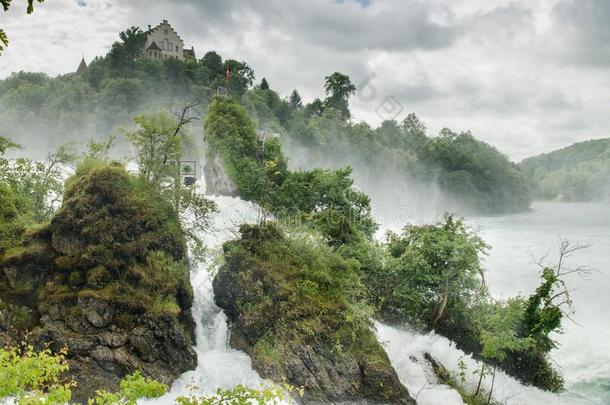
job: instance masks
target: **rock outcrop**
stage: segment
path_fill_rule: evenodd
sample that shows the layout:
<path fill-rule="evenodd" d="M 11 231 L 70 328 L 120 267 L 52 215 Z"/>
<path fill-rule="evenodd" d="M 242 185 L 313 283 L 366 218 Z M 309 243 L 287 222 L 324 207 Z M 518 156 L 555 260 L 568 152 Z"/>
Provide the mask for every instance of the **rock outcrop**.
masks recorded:
<path fill-rule="evenodd" d="M 228 196 L 235 197 L 239 195 L 237 186 L 235 184 L 228 175 L 224 167 L 221 157 L 217 154 L 208 153 L 206 162 L 204 166 L 204 176 L 206 187 L 206 194 L 211 195 Z"/>
<path fill-rule="evenodd" d="M 347 289 L 342 278 L 349 279 L 349 263 L 322 245 L 302 245 L 285 236 L 271 224 L 259 226 L 241 226 L 242 239 L 225 244 L 225 264 L 220 269 L 213 283 L 217 305 L 224 309 L 232 324 L 231 345 L 248 353 L 252 359 L 253 367 L 264 377 L 280 383 L 286 382 L 295 387 L 304 389 L 303 403 L 336 403 L 345 402 L 408 404 L 414 403 L 407 390 L 401 383 L 387 356 L 366 321 L 340 294 Z"/>
<path fill-rule="evenodd" d="M 72 393 L 75 400 L 84 401 L 98 389 L 115 390 L 121 378 L 137 370 L 168 385 L 184 372 L 196 368 L 197 358 L 192 346 L 194 338 L 194 323 L 191 316 L 192 294 L 186 262 L 186 245 L 178 222 L 172 209 L 142 183 L 119 166 L 105 166 L 80 173 L 70 180 L 62 207 L 49 224 L 27 234 L 21 246 L 7 251 L 0 260 L 0 339 L 9 344 L 17 344 L 29 330 L 28 341 L 38 348 L 48 346 L 54 350 L 66 349 L 70 369 L 67 375 L 78 383 Z"/>

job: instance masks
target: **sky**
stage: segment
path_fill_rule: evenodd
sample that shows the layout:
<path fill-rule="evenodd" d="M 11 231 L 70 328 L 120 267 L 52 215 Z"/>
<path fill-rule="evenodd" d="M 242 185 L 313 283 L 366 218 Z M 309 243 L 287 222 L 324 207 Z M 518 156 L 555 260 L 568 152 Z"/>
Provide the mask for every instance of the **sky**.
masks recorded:
<path fill-rule="evenodd" d="M 610 136 L 610 0 L 428 0 L 221 0 L 48 0 L 37 6 L 33 15 L 25 15 L 25 0 L 14 1 L 10 12 L 0 14 L 0 24 L 10 36 L 10 46 L 0 58 L 0 79 L 15 71 L 41 71 L 53 75 L 74 71 L 83 55 L 87 61 L 106 53 L 121 31 L 130 26 L 147 27 L 167 18 L 189 47 L 193 45 L 199 58 L 209 50 L 216 50 L 224 57 L 246 61 L 255 70 L 257 81 L 265 77 L 273 88 L 285 97 L 296 87 L 306 101 L 323 96 L 324 77 L 336 71 L 348 74 L 359 89 L 350 106 L 356 121 L 365 120 L 375 127 L 384 119 L 402 120 L 410 112 L 418 114 L 432 135 L 446 127 L 458 132 L 470 130 L 476 137 L 492 144 L 515 160 L 563 147 L 578 141 Z"/>

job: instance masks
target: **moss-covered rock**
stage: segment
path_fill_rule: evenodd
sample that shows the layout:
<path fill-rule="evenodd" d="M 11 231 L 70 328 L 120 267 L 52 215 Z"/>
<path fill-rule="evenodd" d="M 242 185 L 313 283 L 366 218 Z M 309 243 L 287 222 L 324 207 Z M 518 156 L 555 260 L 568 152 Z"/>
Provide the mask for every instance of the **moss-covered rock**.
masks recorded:
<path fill-rule="evenodd" d="M 377 341 L 369 321 L 370 311 L 359 298 L 360 284 L 357 261 L 344 259 L 318 238 L 309 233 L 289 236 L 272 223 L 259 226 L 243 225 L 240 239 L 224 245 L 225 261 L 213 283 L 217 304 L 224 309 L 233 325 L 231 344 L 249 353 L 254 367 L 263 377 L 305 388 L 305 402 L 325 402 L 355 400 L 370 400 L 383 403 L 414 403 L 407 390 L 400 382 L 384 350 Z"/>
<path fill-rule="evenodd" d="M 62 207 L 50 223 L 24 233 L 21 243 L 11 247 L 0 257 L 0 330 L 0 338 L 9 343 L 10 336 L 23 338 L 26 330 L 30 330 L 29 341 L 37 346 L 51 345 L 53 349 L 67 348 L 71 375 L 80 384 L 74 392 L 77 400 L 86 398 L 96 389 L 116 389 L 121 377 L 136 370 L 169 384 L 182 373 L 196 367 L 196 355 L 193 349 L 194 325 L 190 310 L 193 300 L 186 257 L 186 242 L 177 217 L 172 207 L 143 182 L 131 175 L 120 165 L 103 165 L 80 170 L 67 183 L 67 190 Z M 93 387 L 88 381 L 97 381 Z M 4 327 L 10 322 L 13 328 Z"/>

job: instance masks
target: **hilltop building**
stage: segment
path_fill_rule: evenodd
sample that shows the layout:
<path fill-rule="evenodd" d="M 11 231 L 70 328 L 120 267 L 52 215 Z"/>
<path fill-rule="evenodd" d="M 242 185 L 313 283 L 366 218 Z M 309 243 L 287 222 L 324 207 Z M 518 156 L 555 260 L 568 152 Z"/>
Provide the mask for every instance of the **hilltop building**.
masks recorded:
<path fill-rule="evenodd" d="M 186 59 L 196 59 L 194 47 L 187 49 L 184 48 L 184 42 L 167 20 L 163 20 L 161 24 L 153 28 L 149 25 L 146 32 L 147 38 L 144 50 L 144 57 L 152 59 L 177 59 L 183 61 Z"/>

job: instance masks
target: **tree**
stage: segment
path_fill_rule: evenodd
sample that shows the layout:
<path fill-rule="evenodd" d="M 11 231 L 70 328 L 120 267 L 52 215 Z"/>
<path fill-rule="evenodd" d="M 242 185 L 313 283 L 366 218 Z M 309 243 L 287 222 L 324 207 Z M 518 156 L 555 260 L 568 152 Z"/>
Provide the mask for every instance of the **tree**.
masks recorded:
<path fill-rule="evenodd" d="M 132 70 L 135 64 L 135 60 L 142 54 L 146 42 L 147 36 L 139 27 L 131 27 L 119 33 L 119 37 L 122 42 L 115 42 L 112 47 L 108 55 L 111 67 L 117 70 L 127 69 Z"/>
<path fill-rule="evenodd" d="M 570 319 L 573 312 L 573 303 L 565 279 L 568 275 L 575 274 L 586 277 L 590 273 L 590 269 L 584 266 L 574 268 L 566 266 L 566 260 L 574 253 L 588 247 L 579 245 L 573 246 L 565 239 L 560 241 L 558 263 L 554 266 L 542 266 L 541 283 L 534 293 L 528 298 L 525 310 L 525 314 L 522 324 L 522 334 L 533 339 L 535 343 L 535 350 L 542 353 L 547 353 L 557 346 L 551 338 L 550 333 L 560 331 L 563 317 Z"/>
<path fill-rule="evenodd" d="M 288 102 L 290 107 L 293 111 L 294 111 L 302 109 L 303 105 L 302 99 L 298 91 L 296 89 L 290 94 Z"/>
<path fill-rule="evenodd" d="M 4 155 L 4 154 L 8 149 L 12 149 L 17 148 L 20 146 L 9 139 L 2 137 L 0 137 L 0 156 Z"/>
<path fill-rule="evenodd" d="M 401 126 L 403 131 L 407 147 L 419 154 L 424 150 L 427 139 L 426 132 L 426 128 L 424 124 L 414 113 L 410 113 L 403 121 Z"/>
<path fill-rule="evenodd" d="M 189 110 L 200 104 L 196 102 L 184 107 L 179 117 L 172 117 L 168 112 L 163 110 L 156 113 L 135 117 L 134 121 L 138 124 L 139 129 L 124 133 L 135 149 L 140 177 L 159 191 L 160 195 L 171 203 L 182 224 L 194 261 L 203 259 L 204 243 L 200 236 L 210 225 L 209 218 L 211 213 L 216 211 L 216 205 L 197 192 L 196 186 L 186 186 L 182 184 L 181 174 L 179 161 L 182 155 L 182 146 L 186 139 L 182 131 L 183 127 L 196 118 L 186 116 Z"/>
<path fill-rule="evenodd" d="M 134 120 L 139 127 L 136 131 L 126 132 L 125 135 L 134 147 L 137 159 L 140 176 L 155 187 L 160 187 L 162 182 L 172 175 L 171 169 L 167 164 L 167 160 L 178 160 L 182 153 L 182 147 L 183 135 L 179 129 L 179 122 L 166 111 L 162 110 L 155 113 L 135 117 Z"/>
<path fill-rule="evenodd" d="M 261 90 L 269 90 L 270 88 L 268 83 L 266 79 L 267 78 L 263 78 L 259 86 Z"/>
<path fill-rule="evenodd" d="M 478 372 L 480 376 L 474 396 L 478 395 L 480 391 L 482 381 L 486 373 L 487 362 L 493 362 L 496 364 L 504 362 L 510 352 L 522 352 L 532 348 L 534 344 L 532 337 L 523 337 L 519 335 L 519 326 L 523 319 L 524 314 L 523 307 L 523 301 L 520 299 L 513 299 L 506 302 L 498 302 L 485 305 L 479 306 L 478 320 L 480 331 L 480 339 L 482 348 L 481 353 L 484 360 L 481 364 L 481 368 Z M 496 372 L 496 367 L 494 364 L 492 372 L 492 382 L 488 394 L 487 403 L 490 403 L 491 397 L 493 392 Z"/>
<path fill-rule="evenodd" d="M 214 51 L 208 51 L 201 60 L 201 64 L 205 67 L 214 75 L 222 75 L 224 74 L 222 57 L 218 53 Z"/>
<path fill-rule="evenodd" d="M 385 298 L 382 310 L 391 318 L 405 319 L 426 329 L 435 329 L 451 307 L 469 305 L 486 294 L 484 279 L 484 270 L 478 256 L 485 253 L 488 247 L 472 228 L 467 227 L 461 219 L 450 216 L 446 216 L 443 222 L 429 225 L 409 225 L 405 227 L 402 234 L 389 233 L 387 247 L 391 258 L 388 270 L 391 284 L 389 296 Z"/>
<path fill-rule="evenodd" d="M 6 184 L 16 195 L 20 202 L 20 210 L 30 221 L 41 222 L 49 219 L 53 212 L 57 209 L 63 195 L 64 187 L 63 183 L 65 168 L 74 162 L 77 156 L 71 145 L 62 145 L 56 150 L 47 154 L 46 160 L 42 162 L 37 162 L 24 158 L 19 158 L 12 160 L 0 158 L 0 182 Z"/>
<path fill-rule="evenodd" d="M 322 115 L 323 112 L 325 107 L 323 102 L 318 98 L 315 98 L 311 103 L 306 106 L 305 111 L 308 116 L 318 116 Z"/>
<path fill-rule="evenodd" d="M 0 56 L 2 52 L 9 43 L 8 37 L 5 31 L 0 28 Z M 44 0 L 28 0 L 27 10 L 27 14 L 33 13 L 34 9 L 34 1 L 38 1 L 38 2 L 43 4 Z M 0 0 L 0 4 L 3 8 L 5 12 L 9 10 L 12 0 Z"/>
<path fill-rule="evenodd" d="M 350 79 L 347 75 L 337 72 L 325 77 L 325 91 L 328 96 L 325 101 L 325 106 L 326 106 L 339 110 L 344 119 L 348 119 L 352 116 L 349 110 L 349 98 L 356 93 L 356 87 L 352 83 Z"/>

